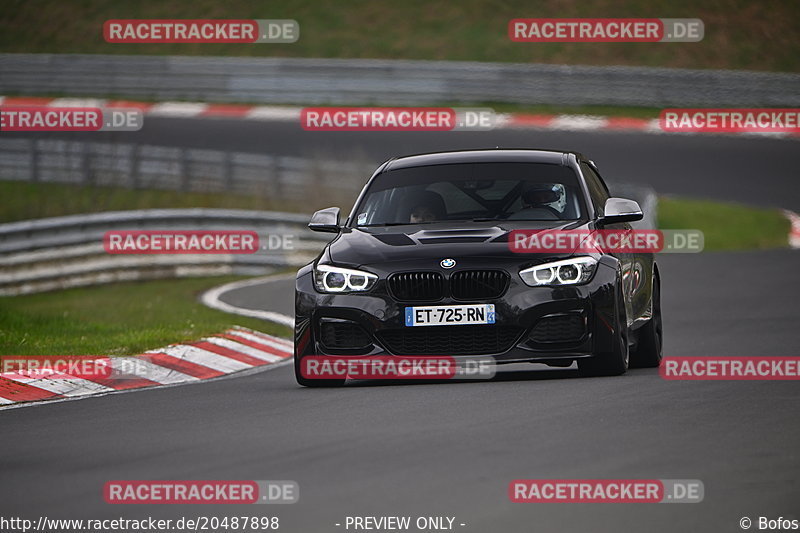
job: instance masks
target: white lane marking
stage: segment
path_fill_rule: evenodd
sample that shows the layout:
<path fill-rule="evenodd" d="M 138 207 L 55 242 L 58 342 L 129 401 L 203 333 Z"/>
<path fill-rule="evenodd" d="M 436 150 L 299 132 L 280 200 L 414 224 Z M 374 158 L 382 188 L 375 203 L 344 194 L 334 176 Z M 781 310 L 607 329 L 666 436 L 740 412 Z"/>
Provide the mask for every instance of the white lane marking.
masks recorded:
<path fill-rule="evenodd" d="M 123 377 L 147 379 L 160 384 L 171 384 L 187 382 L 199 379 L 167 367 L 161 366 L 149 360 L 142 357 L 111 357 L 112 367 L 115 371 L 122 373 Z"/>
<path fill-rule="evenodd" d="M 286 358 L 278 355 L 269 353 L 237 342 L 232 340 L 218 337 L 210 337 L 203 340 L 205 340 L 216 345 L 244 354 L 270 362 L 276 362 L 281 361 Z"/>
<path fill-rule="evenodd" d="M 207 109 L 208 104 L 202 103 L 164 102 L 153 105 L 147 112 L 148 115 L 171 117 L 190 117 L 199 115 Z"/>
<path fill-rule="evenodd" d="M 51 101 L 47 106 L 54 107 L 92 107 L 97 108 L 102 107 L 105 102 L 105 100 L 90 98 L 58 98 Z"/>
<path fill-rule="evenodd" d="M 603 128 L 607 125 L 608 121 L 607 117 L 584 115 L 558 115 L 549 124 L 548 129 L 579 130 L 598 130 Z"/>
<path fill-rule="evenodd" d="M 275 342 L 256 335 L 241 331 L 233 330 L 229 330 L 228 334 L 239 337 L 271 347 L 288 354 L 294 353 L 292 349 L 284 344 Z"/>
<path fill-rule="evenodd" d="M 91 381 L 62 374 L 53 374 L 53 377 L 34 378 L 16 377 L 14 381 L 27 384 L 41 389 L 68 397 L 81 396 L 106 392 L 113 391 L 114 389 Z"/>
<path fill-rule="evenodd" d="M 15 403 L 15 401 L 1 397 L 0 398 L 0 404 L 8 404 Z M 1 100 L 0 103 L 2 103 Z"/>
<path fill-rule="evenodd" d="M 157 351 L 181 359 L 222 372 L 228 373 L 250 368 L 254 365 L 249 364 L 217 354 L 197 347 L 185 345 L 173 345 Z"/>
<path fill-rule="evenodd" d="M 280 121 L 299 121 L 301 114 L 301 108 L 291 107 L 267 106 L 255 106 L 244 115 L 245 119 Z"/>
<path fill-rule="evenodd" d="M 295 274 L 291 274 L 272 275 L 229 283 L 213 288 L 206 292 L 200 297 L 203 304 L 209 307 L 226 312 L 244 316 L 262 319 L 292 328 L 294 327 L 294 318 L 280 313 L 239 307 L 227 303 L 220 300 L 220 296 L 229 291 L 261 284 L 265 282 L 279 281 L 295 278 Z"/>

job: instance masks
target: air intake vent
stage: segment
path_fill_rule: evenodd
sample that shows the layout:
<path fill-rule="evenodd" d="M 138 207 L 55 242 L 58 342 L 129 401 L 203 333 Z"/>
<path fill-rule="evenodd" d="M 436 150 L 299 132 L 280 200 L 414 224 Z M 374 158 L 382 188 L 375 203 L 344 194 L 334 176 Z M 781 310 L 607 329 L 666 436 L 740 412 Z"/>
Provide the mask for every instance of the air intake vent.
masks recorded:
<path fill-rule="evenodd" d="M 355 349 L 367 347 L 372 343 L 369 336 L 363 328 L 358 324 L 347 321 L 325 321 L 320 324 L 321 338 L 322 344 L 328 348 L 335 349 Z"/>
<path fill-rule="evenodd" d="M 586 320 L 584 315 L 577 313 L 567 313 L 569 314 L 553 315 L 543 317 L 537 322 L 529 337 L 535 342 L 540 343 L 548 343 L 571 342 L 580 340 L 586 333 Z"/>

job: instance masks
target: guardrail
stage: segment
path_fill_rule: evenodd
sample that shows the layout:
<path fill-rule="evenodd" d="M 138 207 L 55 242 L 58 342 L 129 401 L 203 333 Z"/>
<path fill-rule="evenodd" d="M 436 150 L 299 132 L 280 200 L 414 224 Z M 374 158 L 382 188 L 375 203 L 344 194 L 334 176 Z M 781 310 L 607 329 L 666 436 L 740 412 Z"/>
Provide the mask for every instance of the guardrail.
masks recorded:
<path fill-rule="evenodd" d="M 92 55 L 68 54 L 0 54 L 0 94 L 53 95 L 83 96 L 252 103 L 426 105 L 441 103 L 473 103 L 502 102 L 524 104 L 649 106 L 653 107 L 732 106 L 800 106 L 800 75 L 789 73 L 632 67 L 601 67 L 531 64 L 431 61 L 349 59 L 301 59 L 222 57 Z"/>
<path fill-rule="evenodd" d="M 352 157 L 350 161 L 337 161 L 275 155 L 118 143 L 34 139 L 0 138 L 0 179 L 146 189 L 176 190 L 187 192 L 227 192 L 258 196 L 305 206 L 334 202 L 352 201 L 353 193 L 362 187 L 378 164 Z"/>
<path fill-rule="evenodd" d="M 31 220 L 0 225 L 0 295 L 5 296 L 128 280 L 224 274 L 259 275 L 271 272 L 277 268 L 302 265 L 312 260 L 330 237 L 314 233 L 307 229 L 308 216 L 289 213 L 197 208 L 185 209 L 122 211 Z M 252 254 L 192 254 L 126 255 L 108 254 L 103 247 L 103 235 L 110 230 L 149 230 L 248 230 L 258 232 L 261 243 L 267 247 Z M 269 236 L 293 236 L 291 247 L 270 248 Z"/>

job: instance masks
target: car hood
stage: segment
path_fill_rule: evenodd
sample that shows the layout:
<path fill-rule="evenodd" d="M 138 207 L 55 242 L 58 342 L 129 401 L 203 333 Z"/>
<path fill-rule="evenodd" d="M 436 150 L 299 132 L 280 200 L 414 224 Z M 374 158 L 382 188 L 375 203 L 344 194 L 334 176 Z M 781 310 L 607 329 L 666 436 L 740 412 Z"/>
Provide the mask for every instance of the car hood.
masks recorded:
<path fill-rule="evenodd" d="M 519 258 L 520 254 L 509 250 L 509 233 L 514 230 L 546 230 L 583 229 L 587 227 L 586 223 L 571 221 L 504 221 L 502 222 L 478 222 L 456 227 L 451 223 L 359 228 L 345 228 L 340 235 L 329 244 L 328 256 L 332 262 L 343 265 L 358 266 L 396 262 L 405 262 L 416 259 L 434 259 L 438 261 L 444 258 Z"/>

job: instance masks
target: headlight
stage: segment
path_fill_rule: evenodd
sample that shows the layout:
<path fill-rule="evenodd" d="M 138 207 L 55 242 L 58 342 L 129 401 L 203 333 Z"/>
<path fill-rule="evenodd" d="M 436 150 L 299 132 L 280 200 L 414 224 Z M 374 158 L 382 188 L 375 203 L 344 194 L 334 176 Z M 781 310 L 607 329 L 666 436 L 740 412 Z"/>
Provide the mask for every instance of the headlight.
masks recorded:
<path fill-rule="evenodd" d="M 336 293 L 366 291 L 372 288 L 377 280 L 378 276 L 368 272 L 352 269 L 341 268 L 330 265 L 318 264 L 314 271 L 314 284 L 318 291 L 326 293 Z"/>
<path fill-rule="evenodd" d="M 598 261 L 591 257 L 583 256 L 538 265 L 520 271 L 520 276 L 525 283 L 530 286 L 544 286 L 575 285 L 588 282 L 592 278 Z"/>

